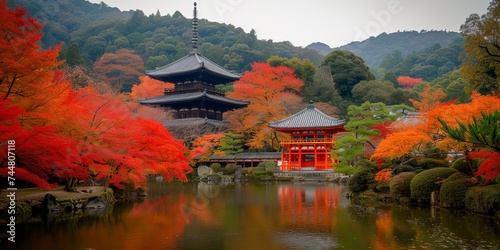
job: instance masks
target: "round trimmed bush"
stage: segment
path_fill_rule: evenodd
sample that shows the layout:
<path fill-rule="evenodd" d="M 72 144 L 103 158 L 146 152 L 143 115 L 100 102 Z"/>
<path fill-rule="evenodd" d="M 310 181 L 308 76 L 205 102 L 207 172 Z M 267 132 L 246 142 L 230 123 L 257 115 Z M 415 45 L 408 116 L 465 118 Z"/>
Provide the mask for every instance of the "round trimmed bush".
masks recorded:
<path fill-rule="evenodd" d="M 458 159 L 453 162 L 451 168 L 452 168 L 466 175 L 471 176 L 473 175 L 473 170 L 470 165 L 475 163 L 467 161 L 465 157 L 463 157 Z"/>
<path fill-rule="evenodd" d="M 422 204 L 430 204 L 430 197 L 432 192 L 439 189 L 439 185 L 435 183 L 440 180 L 444 180 L 451 175 L 457 172 L 457 171 L 451 168 L 443 168 L 439 167 L 437 168 L 429 169 L 419 173 L 412 179 L 410 185 L 411 195 L 411 199 L 416 202 Z"/>
<path fill-rule="evenodd" d="M 406 172 L 412 172 L 414 171 L 413 167 L 412 167 L 408 165 L 397 165 L 393 167 L 392 176 L 395 176 L 401 173 Z"/>
<path fill-rule="evenodd" d="M 374 173 L 378 172 L 378 168 L 376 163 L 368 160 L 367 159 L 363 159 L 358 161 L 353 166 L 361 172 L 370 172 Z"/>
<path fill-rule="evenodd" d="M 226 165 L 223 169 L 224 174 L 229 175 L 231 175 L 235 173 L 236 165 L 234 163 L 230 163 Z"/>
<path fill-rule="evenodd" d="M 276 162 L 272 161 L 262 161 L 264 162 L 260 162 L 257 166 L 257 168 L 262 169 L 268 171 L 275 171 L 279 169 Z"/>
<path fill-rule="evenodd" d="M 393 177 L 390 182 L 390 191 L 392 196 L 395 201 L 397 201 L 404 197 L 410 198 L 411 197 L 410 184 L 411 180 L 416 176 L 416 173 L 412 172 L 403 172 Z"/>
<path fill-rule="evenodd" d="M 222 167 L 220 163 L 212 163 L 210 166 L 214 172 L 215 173 L 221 172 L 222 171 Z"/>
<path fill-rule="evenodd" d="M 417 161 L 417 167 L 418 167 L 422 169 L 443 168 L 445 168 L 449 167 L 447 163 L 437 159 L 430 158 L 426 158 Z"/>
<path fill-rule="evenodd" d="M 472 187 L 467 191 L 465 199 L 465 205 L 468 210 L 479 213 L 490 215 L 494 215 L 500 211 L 500 184 L 494 184 L 496 185 L 482 186 Z"/>
<path fill-rule="evenodd" d="M 474 185 L 474 181 L 470 179 L 467 175 L 462 173 L 458 172 L 449 176 L 442 185 L 440 189 L 440 194 L 439 192 L 440 198 L 441 206 L 445 207 L 456 208 L 465 208 L 465 202 L 464 204 L 466 194 L 469 188 Z"/>
<path fill-rule="evenodd" d="M 349 179 L 347 184 L 348 186 L 349 191 L 356 193 L 362 192 L 368 189 L 369 185 L 373 180 L 374 182 L 374 174 L 371 173 L 367 171 L 362 171 L 355 174 Z"/>

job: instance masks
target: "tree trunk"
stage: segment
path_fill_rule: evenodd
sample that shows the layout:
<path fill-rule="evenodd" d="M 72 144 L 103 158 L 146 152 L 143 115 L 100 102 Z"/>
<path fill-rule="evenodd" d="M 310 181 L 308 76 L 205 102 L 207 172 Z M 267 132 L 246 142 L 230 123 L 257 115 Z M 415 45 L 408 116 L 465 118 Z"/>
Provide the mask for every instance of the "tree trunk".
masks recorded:
<path fill-rule="evenodd" d="M 66 184 L 64 190 L 67 191 L 74 191 L 76 185 L 78 181 L 78 179 L 73 177 L 71 177 Z"/>

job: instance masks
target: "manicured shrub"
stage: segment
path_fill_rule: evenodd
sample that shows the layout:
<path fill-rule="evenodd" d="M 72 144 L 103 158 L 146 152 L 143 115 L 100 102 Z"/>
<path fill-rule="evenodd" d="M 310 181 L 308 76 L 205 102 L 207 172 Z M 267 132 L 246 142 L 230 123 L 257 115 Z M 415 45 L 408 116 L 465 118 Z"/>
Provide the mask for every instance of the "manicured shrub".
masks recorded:
<path fill-rule="evenodd" d="M 474 162 L 470 162 L 465 159 L 465 157 L 463 157 L 458 159 L 453 162 L 451 168 L 452 168 L 466 175 L 471 176 L 473 175 L 473 168 L 475 168 L 475 164 Z M 469 165 L 472 164 L 473 166 Z"/>
<path fill-rule="evenodd" d="M 347 184 L 348 186 L 349 191 L 356 193 L 362 192 L 368 189 L 370 183 L 375 181 L 374 180 L 374 174 L 371 173 L 367 171 L 362 171 L 353 175 L 349 180 Z"/>
<path fill-rule="evenodd" d="M 410 184 L 411 180 L 416 176 L 416 173 L 412 172 L 403 172 L 393 177 L 390 182 L 390 189 L 391 195 L 395 201 L 399 201 L 401 198 L 405 197 L 409 198 L 411 197 Z"/>
<path fill-rule="evenodd" d="M 417 167 L 421 168 L 422 169 L 429 169 L 441 167 L 449 167 L 448 164 L 449 163 L 444 162 L 441 160 L 430 158 L 426 158 L 417 161 Z"/>
<path fill-rule="evenodd" d="M 434 159 L 443 160 L 447 158 L 447 152 L 443 150 L 436 147 L 433 147 L 426 149 L 423 153 L 425 157 L 426 158 L 430 158 Z"/>
<path fill-rule="evenodd" d="M 272 176 L 274 175 L 273 172 L 267 171 L 264 169 L 257 167 L 255 167 L 252 172 L 253 178 L 260 179 L 266 177 Z"/>
<path fill-rule="evenodd" d="M 439 192 L 440 198 L 441 206 L 445 207 L 456 208 L 465 208 L 465 202 L 464 204 L 466 193 L 470 187 L 474 185 L 475 182 L 466 175 L 462 173 L 458 172 L 451 175 L 445 180 L 440 189 L 440 194 Z"/>
<path fill-rule="evenodd" d="M 406 172 L 412 172 L 414 171 L 413 167 L 412 167 L 408 165 L 396 165 L 395 167 L 394 165 L 392 172 L 392 176 L 395 176 L 401 173 Z"/>
<path fill-rule="evenodd" d="M 432 192 L 439 189 L 439 185 L 435 182 L 445 179 L 457 171 L 451 168 L 435 168 L 426 170 L 416 175 L 411 181 L 410 185 L 411 193 L 411 199 L 417 203 L 424 204 L 430 204 L 430 196 Z"/>
<path fill-rule="evenodd" d="M 223 173 L 226 175 L 231 175 L 235 173 L 236 165 L 232 163 L 228 164 L 223 168 Z"/>
<path fill-rule="evenodd" d="M 254 168 L 252 167 L 244 167 L 246 168 L 242 168 L 242 175 L 247 176 L 253 175 L 252 174 Z"/>
<path fill-rule="evenodd" d="M 369 172 L 374 173 L 378 172 L 378 167 L 376 163 L 368 160 L 367 159 L 363 159 L 358 161 L 353 166 L 361 172 Z"/>
<path fill-rule="evenodd" d="M 212 163 L 210 166 L 214 172 L 215 173 L 221 172 L 222 171 L 222 167 L 220 163 Z"/>
<path fill-rule="evenodd" d="M 257 168 L 262 169 L 268 171 L 274 171 L 279 169 L 276 162 L 272 161 L 263 161 L 265 162 L 260 162 L 257 166 Z"/>
<path fill-rule="evenodd" d="M 388 182 L 382 182 L 384 183 L 379 183 L 375 186 L 374 191 L 378 193 L 390 193 L 390 187 Z"/>
<path fill-rule="evenodd" d="M 471 187 L 467 192 L 465 198 L 465 205 L 468 210 L 479 213 L 490 215 L 494 215 L 500 211 L 500 184 L 493 185 L 485 186 Z"/>

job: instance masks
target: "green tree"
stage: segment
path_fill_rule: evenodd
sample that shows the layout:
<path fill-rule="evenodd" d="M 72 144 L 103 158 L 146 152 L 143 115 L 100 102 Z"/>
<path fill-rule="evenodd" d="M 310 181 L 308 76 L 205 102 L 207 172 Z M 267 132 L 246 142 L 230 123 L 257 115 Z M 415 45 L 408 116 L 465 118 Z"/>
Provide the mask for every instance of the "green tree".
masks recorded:
<path fill-rule="evenodd" d="M 80 65 L 84 64 L 83 58 L 81 57 L 78 45 L 76 43 L 72 43 L 68 48 L 66 52 L 66 64 L 70 65 L 68 66 L 73 66 Z"/>
<path fill-rule="evenodd" d="M 396 91 L 396 89 L 392 83 L 387 81 L 386 82 L 382 82 L 374 80 L 369 81 L 363 81 L 355 85 L 352 90 L 352 98 L 355 103 L 360 104 L 367 101 L 372 103 L 381 102 L 388 105 L 397 104 L 401 103 L 395 103 L 391 98 Z"/>
<path fill-rule="evenodd" d="M 445 92 L 446 96 L 443 100 L 444 102 L 455 100 L 459 103 L 466 103 L 471 101 L 470 96 L 465 91 L 466 83 L 460 74 L 459 70 L 455 70 L 442 75 L 431 82 L 431 88 L 436 89 L 441 88 Z"/>
<path fill-rule="evenodd" d="M 339 156 L 340 162 L 340 166 L 345 166 L 354 165 L 362 156 L 365 151 L 365 145 L 367 144 L 373 148 L 376 148 L 370 141 L 370 137 L 380 135 L 380 131 L 373 128 L 373 126 L 390 121 L 389 111 L 383 103 L 374 103 L 366 102 L 359 106 L 351 105 L 348 109 L 349 122 L 344 127 L 348 132 L 345 136 L 336 141 L 334 153 Z"/>
<path fill-rule="evenodd" d="M 243 152 L 243 135 L 234 133 L 234 132 L 229 131 L 231 132 L 228 132 L 224 133 L 224 137 L 222 137 L 219 141 L 219 146 L 217 147 L 217 151 L 221 151 L 226 153 L 228 155 L 232 155 L 237 154 Z"/>
<path fill-rule="evenodd" d="M 364 80 L 368 81 L 371 80 L 375 80 L 375 78 L 370 71 L 368 67 L 364 62 L 363 59 L 349 51 L 343 50 L 335 50 L 330 53 L 321 61 L 320 66 L 328 66 L 334 79 L 335 83 L 340 95 L 345 99 L 351 99 L 351 91 L 354 85 Z"/>
<path fill-rule="evenodd" d="M 271 56 L 267 61 L 270 65 L 274 67 L 281 66 L 285 66 L 293 69 L 297 77 L 301 79 L 304 82 L 305 86 L 312 83 L 314 79 L 316 68 L 310 60 L 306 59 L 300 59 L 296 57 L 289 59 L 284 57 L 276 56 Z"/>
<path fill-rule="evenodd" d="M 304 99 L 308 101 L 309 100 L 316 102 L 325 102 L 337 107 L 340 116 L 345 116 L 347 113 L 347 109 L 348 105 L 339 94 L 336 88 L 329 67 L 325 66 L 320 66 L 316 72 L 313 79 L 312 83 L 306 84 L 303 88 Z"/>
<path fill-rule="evenodd" d="M 393 50 L 391 53 L 386 55 L 380 65 L 380 67 L 390 70 L 391 69 L 396 65 L 403 61 L 403 59 L 402 54 L 400 50 Z"/>
<path fill-rule="evenodd" d="M 149 70 L 153 70 L 153 69 L 167 65 L 169 61 L 166 55 L 160 55 L 158 56 L 150 56 L 147 61 L 146 64 L 146 69 Z"/>
<path fill-rule="evenodd" d="M 382 80 L 384 81 L 388 81 L 392 83 L 393 83 L 393 84 L 396 88 L 398 85 L 397 76 L 391 71 L 387 71 L 389 72 L 386 72 Z"/>
<path fill-rule="evenodd" d="M 459 69 L 467 82 L 469 90 L 476 90 L 484 94 L 493 93 L 500 94 L 500 34 L 499 30 L 500 24 L 500 0 L 493 0 L 488 8 L 488 12 L 480 17 L 479 15 L 475 14 L 470 15 L 466 20 L 465 24 L 461 25 L 460 30 L 465 39 L 464 51 L 466 55 L 464 62 Z"/>

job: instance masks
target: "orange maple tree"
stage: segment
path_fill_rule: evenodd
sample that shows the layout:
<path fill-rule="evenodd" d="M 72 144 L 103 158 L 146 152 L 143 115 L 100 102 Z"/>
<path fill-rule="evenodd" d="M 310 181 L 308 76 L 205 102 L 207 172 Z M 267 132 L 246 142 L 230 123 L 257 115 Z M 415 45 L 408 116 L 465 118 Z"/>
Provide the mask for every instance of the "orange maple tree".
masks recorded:
<path fill-rule="evenodd" d="M 224 137 L 224 133 L 220 133 L 216 134 L 208 134 L 198 137 L 192 144 L 191 157 L 194 158 L 200 156 L 201 156 L 201 160 L 207 160 L 210 155 L 214 154 L 215 150 L 219 144 L 220 143 L 220 139 Z"/>
<path fill-rule="evenodd" d="M 390 181 L 392 172 L 392 169 L 388 168 L 386 168 L 381 170 L 375 174 L 375 180 L 378 181 L 382 182 L 386 182 Z"/>
<path fill-rule="evenodd" d="M 426 84 L 426 85 L 423 92 L 419 94 L 420 100 L 416 100 L 411 98 L 409 100 L 418 111 L 423 113 L 428 111 L 440 104 L 442 99 L 443 99 L 447 96 L 446 95 L 443 90 L 439 89 L 433 91 L 431 88 L 430 84 Z"/>
<path fill-rule="evenodd" d="M 227 120 L 232 122 L 235 126 L 235 133 L 240 134 L 247 134 L 251 137 L 247 144 L 252 148 L 261 148 L 267 145 L 276 147 L 278 145 L 273 142 L 273 131 L 267 126 L 268 122 L 275 121 L 282 119 L 300 110 L 302 98 L 299 96 L 299 92 L 303 85 L 302 81 L 295 77 L 293 70 L 283 66 L 273 67 L 265 63 L 253 63 L 252 70 L 244 74 L 234 85 L 234 92 L 227 94 L 230 98 L 249 101 L 250 103 L 247 108 L 237 110 L 230 112 L 226 115 Z"/>
<path fill-rule="evenodd" d="M 473 121 L 473 117 L 479 117 L 481 113 L 490 114 L 500 109 L 500 98 L 490 95 L 484 96 L 477 93 L 473 93 L 471 102 L 463 104 L 445 103 L 438 105 L 431 109 L 423 115 L 425 122 L 417 125 L 408 124 L 404 129 L 400 128 L 395 132 L 387 136 L 379 145 L 371 157 L 373 159 L 393 159 L 401 157 L 405 155 L 422 151 L 427 144 L 433 144 L 443 150 L 448 151 L 453 150 L 460 152 L 469 150 L 470 144 L 456 141 L 443 135 L 444 134 L 441 130 L 442 126 L 438 118 L 445 122 L 451 127 L 458 127 L 460 123 L 465 124 L 469 124 Z M 473 157 L 477 154 L 476 158 L 484 158 L 485 154 L 481 153 L 473 153 Z M 496 159 L 491 154 L 489 159 Z"/>
<path fill-rule="evenodd" d="M 14 10 L 7 9 L 7 0 L 0 0 L 0 15 L 3 19 L 0 23 L 0 91 L 2 99 L 32 96 L 42 91 L 47 90 L 50 86 L 38 84 L 42 81 L 47 81 L 52 79 L 51 71 L 61 63 L 56 61 L 59 52 L 60 44 L 53 49 L 41 50 L 39 42 L 42 36 L 41 30 L 43 26 L 35 19 L 31 17 L 26 17 L 27 11 L 19 7 Z"/>
<path fill-rule="evenodd" d="M 174 84 L 157 80 L 152 78 L 148 76 L 140 76 L 140 84 L 134 84 L 130 95 L 133 100 L 141 98 L 151 98 L 161 96 L 164 94 L 165 89 L 170 89 L 174 88 Z"/>

